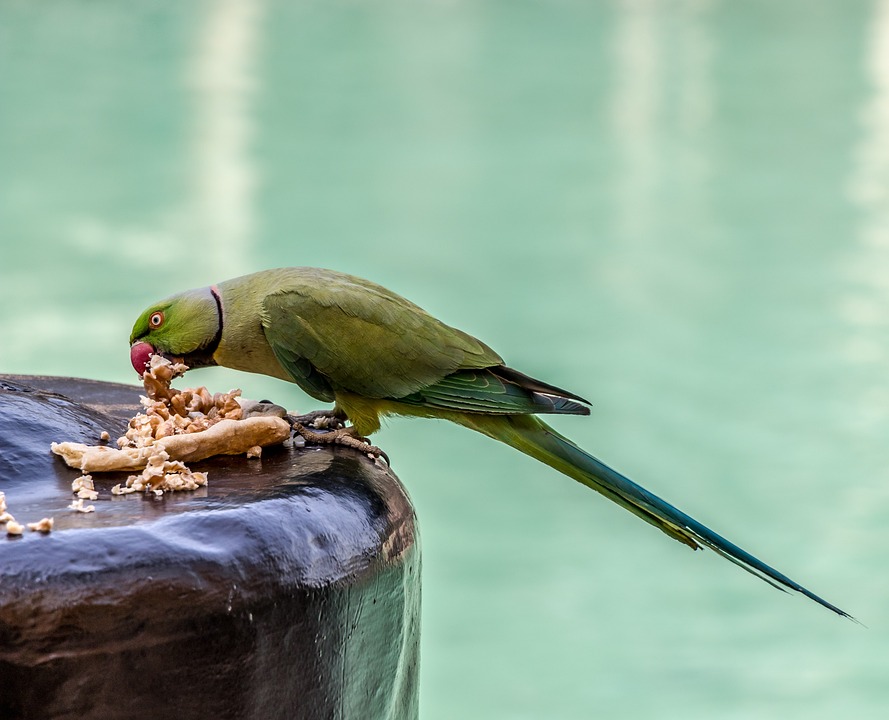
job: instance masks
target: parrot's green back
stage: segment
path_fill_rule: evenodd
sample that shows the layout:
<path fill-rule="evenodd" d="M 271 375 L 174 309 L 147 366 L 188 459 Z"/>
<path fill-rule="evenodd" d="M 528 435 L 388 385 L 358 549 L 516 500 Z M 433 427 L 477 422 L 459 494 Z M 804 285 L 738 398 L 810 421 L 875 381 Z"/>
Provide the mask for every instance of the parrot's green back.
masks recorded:
<path fill-rule="evenodd" d="M 199 365 L 215 364 L 290 380 L 316 399 L 333 403 L 363 436 L 378 430 L 382 416 L 397 415 L 447 419 L 502 441 L 598 491 L 671 537 L 693 548 L 706 546 L 779 588 L 796 590 L 842 616 L 850 616 L 599 461 L 538 419 L 536 414 L 589 414 L 588 402 L 581 397 L 505 366 L 501 357 L 483 342 L 434 318 L 419 307 L 377 284 L 335 271 L 312 268 L 285 268 L 259 272 L 171 298 L 144 311 L 132 333 L 133 358 L 137 344 L 165 354 L 181 355 L 188 365 L 192 355 Z M 181 338 L 160 328 L 148 329 L 145 321 L 161 307 L 168 316 L 175 314 L 178 306 L 193 324 L 208 324 L 208 308 L 217 307 L 220 324 L 197 350 L 181 349 Z M 182 327 L 184 320 L 178 316 L 170 326 Z M 199 305 L 191 299 L 196 295 L 204 300 Z"/>

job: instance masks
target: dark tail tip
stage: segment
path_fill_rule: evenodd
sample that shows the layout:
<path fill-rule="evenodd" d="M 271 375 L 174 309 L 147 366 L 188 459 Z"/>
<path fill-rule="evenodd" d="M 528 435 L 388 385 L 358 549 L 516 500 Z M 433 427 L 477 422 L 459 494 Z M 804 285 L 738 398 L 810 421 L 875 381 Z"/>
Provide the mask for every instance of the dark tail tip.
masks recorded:
<path fill-rule="evenodd" d="M 540 406 L 539 412 L 543 413 L 562 414 L 585 415 L 590 415 L 590 408 L 580 403 L 565 397 L 534 392 L 532 394 L 535 404 Z"/>
<path fill-rule="evenodd" d="M 578 395 L 558 387 L 533 378 L 506 366 L 496 366 L 488 369 L 497 377 L 532 393 L 536 399 L 541 398 L 541 404 L 553 409 L 541 409 L 541 412 L 564 414 L 589 415 L 589 401 Z"/>

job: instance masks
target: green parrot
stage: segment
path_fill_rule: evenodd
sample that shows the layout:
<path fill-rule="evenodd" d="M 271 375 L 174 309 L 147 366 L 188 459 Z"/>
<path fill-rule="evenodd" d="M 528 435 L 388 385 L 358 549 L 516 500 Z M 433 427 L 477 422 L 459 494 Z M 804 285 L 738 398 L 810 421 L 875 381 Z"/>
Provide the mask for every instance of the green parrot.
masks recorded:
<path fill-rule="evenodd" d="M 357 277 L 325 269 L 300 267 L 266 270 L 172 296 L 146 309 L 135 323 L 130 340 L 132 365 L 141 375 L 153 353 L 179 360 L 193 368 L 217 365 L 292 381 L 318 401 L 336 403 L 332 414 L 352 424 L 331 434 L 362 438 L 379 429 L 382 417 L 401 416 L 447 419 L 509 445 L 593 489 L 693 550 L 705 546 L 776 587 L 797 591 L 841 616 L 855 619 L 595 458 L 539 419 L 538 414 L 589 415 L 588 400 L 507 367 L 500 356 L 483 342 L 434 318 L 413 303 L 379 285 Z"/>

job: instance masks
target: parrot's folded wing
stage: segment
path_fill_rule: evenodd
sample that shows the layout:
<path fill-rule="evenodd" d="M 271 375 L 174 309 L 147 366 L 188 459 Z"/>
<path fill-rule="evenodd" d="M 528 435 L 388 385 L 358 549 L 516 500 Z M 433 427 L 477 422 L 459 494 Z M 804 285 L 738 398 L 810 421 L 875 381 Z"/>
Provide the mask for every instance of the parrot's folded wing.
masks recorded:
<path fill-rule="evenodd" d="M 266 296 L 261 318 L 266 337 L 279 361 L 305 391 L 320 398 L 332 394 L 332 385 L 366 397 L 397 399 L 434 384 L 457 370 L 481 368 L 502 364 L 502 359 L 484 343 L 437 320 L 418 307 L 393 293 L 343 281 L 288 289 Z"/>

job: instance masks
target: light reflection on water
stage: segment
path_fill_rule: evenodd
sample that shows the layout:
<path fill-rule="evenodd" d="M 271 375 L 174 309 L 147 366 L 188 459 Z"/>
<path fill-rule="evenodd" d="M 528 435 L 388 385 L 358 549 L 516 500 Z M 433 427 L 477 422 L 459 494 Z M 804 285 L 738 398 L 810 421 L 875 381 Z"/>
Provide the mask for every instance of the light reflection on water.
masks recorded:
<path fill-rule="evenodd" d="M 0 67 L 16 69 L 0 76 L 0 303 L 0 372 L 53 373 L 132 381 L 125 341 L 137 311 L 157 297 L 263 267 L 298 263 L 334 267 L 388 284 L 439 316 L 485 339 L 517 367 L 592 398 L 592 418 L 560 418 L 556 425 L 595 453 L 865 621 L 868 631 L 838 621 L 813 605 L 775 592 L 711 554 L 692 554 L 589 492 L 515 453 L 446 424 L 394 421 L 379 436 L 416 501 L 424 542 L 423 711 L 425 718 L 878 717 L 887 703 L 887 459 L 889 251 L 888 3 L 734 4 L 713 1 L 520 4 L 317 4 L 230 0 L 187 6 L 169 2 L 141 8 L 59 1 L 39 14 L 23 2 L 0 5 Z M 278 381 L 213 370 L 193 380 L 305 408 L 307 398 Z"/>

